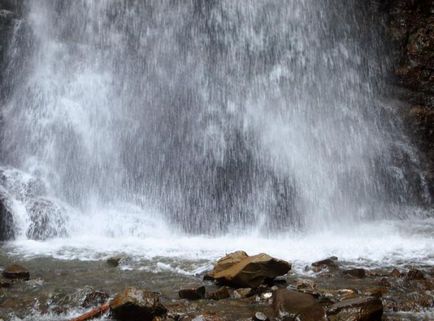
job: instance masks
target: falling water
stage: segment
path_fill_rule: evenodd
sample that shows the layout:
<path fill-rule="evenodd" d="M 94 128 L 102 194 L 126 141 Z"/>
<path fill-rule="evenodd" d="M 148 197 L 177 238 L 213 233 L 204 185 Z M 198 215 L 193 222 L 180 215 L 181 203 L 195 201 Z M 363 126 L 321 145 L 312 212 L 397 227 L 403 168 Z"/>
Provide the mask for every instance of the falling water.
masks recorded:
<path fill-rule="evenodd" d="M 403 218 L 408 210 L 430 201 L 415 153 L 403 134 L 393 108 L 381 95 L 384 64 L 387 60 L 373 22 L 369 20 L 370 8 L 358 1 L 270 0 L 192 0 L 180 1 L 158 0 L 28 0 L 24 7 L 26 18 L 16 29 L 9 53 L 8 85 L 2 110 L 1 144 L 3 168 L 0 174 L 3 193 L 7 194 L 14 212 L 17 235 L 22 238 L 66 237 L 81 233 L 128 237 L 177 230 L 192 234 L 218 235 L 243 230 L 255 230 L 265 234 L 288 233 L 356 224 L 381 219 Z"/>

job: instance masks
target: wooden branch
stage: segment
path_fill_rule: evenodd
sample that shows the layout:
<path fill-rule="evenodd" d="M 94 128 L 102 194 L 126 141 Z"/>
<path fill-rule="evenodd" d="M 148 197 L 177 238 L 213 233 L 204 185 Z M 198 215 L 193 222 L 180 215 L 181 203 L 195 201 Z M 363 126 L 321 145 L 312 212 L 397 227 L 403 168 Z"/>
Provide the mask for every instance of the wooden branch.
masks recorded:
<path fill-rule="evenodd" d="M 109 303 L 104 303 L 106 304 L 101 305 L 78 317 L 71 320 L 69 321 L 85 321 L 98 317 L 107 312 L 110 308 Z"/>

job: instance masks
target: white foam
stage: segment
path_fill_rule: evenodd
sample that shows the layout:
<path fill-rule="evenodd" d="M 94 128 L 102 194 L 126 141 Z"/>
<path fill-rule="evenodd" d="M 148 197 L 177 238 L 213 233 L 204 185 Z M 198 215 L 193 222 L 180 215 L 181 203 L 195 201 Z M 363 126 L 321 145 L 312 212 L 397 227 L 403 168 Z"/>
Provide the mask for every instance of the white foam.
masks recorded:
<path fill-rule="evenodd" d="M 384 221 L 350 227 L 341 227 L 320 232 L 290 233 L 264 237 L 255 233 L 243 234 L 239 232 L 219 237 L 185 235 L 166 228 L 159 230 L 158 224 L 151 226 L 148 230 L 137 235 L 131 234 L 108 236 L 103 233 L 83 234 L 70 237 L 45 241 L 37 241 L 21 239 L 11 243 L 6 247 L 10 254 L 31 258 L 42 256 L 51 256 L 57 259 L 100 260 L 120 253 L 128 255 L 135 263 L 129 268 L 140 268 L 143 260 L 154 262 L 157 268 L 149 269 L 157 272 L 168 271 L 183 274 L 194 274 L 209 268 L 214 261 L 227 253 L 238 250 L 245 250 L 249 255 L 264 252 L 276 257 L 293 262 L 295 269 L 301 272 L 306 264 L 333 255 L 353 265 L 368 267 L 413 264 L 434 264 L 434 219 L 408 221 Z M 185 266 L 182 262 L 195 262 Z M 174 260 L 169 265 L 165 259 Z"/>

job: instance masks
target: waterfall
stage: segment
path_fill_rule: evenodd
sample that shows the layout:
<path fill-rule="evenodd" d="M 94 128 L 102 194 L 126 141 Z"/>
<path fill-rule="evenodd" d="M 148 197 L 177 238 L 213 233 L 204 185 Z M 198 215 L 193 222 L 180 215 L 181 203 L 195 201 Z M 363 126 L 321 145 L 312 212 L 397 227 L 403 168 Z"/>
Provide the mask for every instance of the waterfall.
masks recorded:
<path fill-rule="evenodd" d="M 28 0 L 24 5 L 26 17 L 17 29 L 9 51 L 9 85 L 2 109 L 0 182 L 14 209 L 18 233 L 24 237 L 66 237 L 91 224 L 92 232 L 107 235 L 138 236 L 164 226 L 193 234 L 222 234 L 239 230 L 259 230 L 266 234 L 306 230 L 383 219 L 405 217 L 408 209 L 431 203 L 416 154 L 403 133 L 393 105 L 386 99 L 383 70 L 387 60 L 375 27 L 369 20 L 369 7 L 356 1 L 272 0 L 130 0 Z"/>

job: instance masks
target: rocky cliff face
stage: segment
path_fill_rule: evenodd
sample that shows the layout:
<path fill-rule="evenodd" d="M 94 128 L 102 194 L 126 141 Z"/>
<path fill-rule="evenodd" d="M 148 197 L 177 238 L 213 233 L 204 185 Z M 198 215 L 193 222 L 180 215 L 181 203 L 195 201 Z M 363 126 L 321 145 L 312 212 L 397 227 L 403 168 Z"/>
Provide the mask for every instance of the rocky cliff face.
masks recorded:
<path fill-rule="evenodd" d="M 421 158 L 427 172 L 431 195 L 434 195 L 434 0 L 384 0 L 382 4 L 382 10 L 385 17 L 385 36 L 391 41 L 393 50 L 393 60 L 391 74 L 392 82 L 397 88 L 397 97 L 405 102 L 402 112 L 404 123 L 409 135 L 419 149 Z"/>

